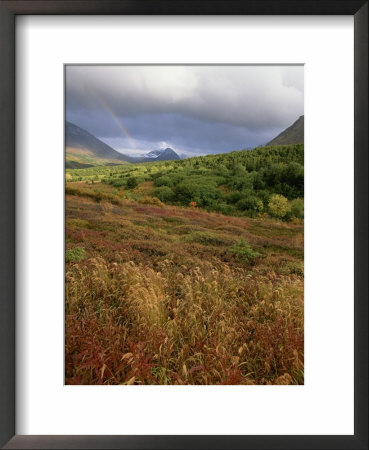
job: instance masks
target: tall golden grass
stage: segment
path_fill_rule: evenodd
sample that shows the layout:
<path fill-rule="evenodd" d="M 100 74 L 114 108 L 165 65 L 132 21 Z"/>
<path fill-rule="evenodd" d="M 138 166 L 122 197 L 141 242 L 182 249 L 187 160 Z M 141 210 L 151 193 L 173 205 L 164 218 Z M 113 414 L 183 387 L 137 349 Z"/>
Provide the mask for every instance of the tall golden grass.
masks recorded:
<path fill-rule="evenodd" d="M 84 260 L 68 262 L 66 269 L 66 384 L 244 384 L 303 384 L 304 337 L 303 296 L 303 254 L 302 225 L 280 224 L 269 219 L 232 218 L 200 211 L 193 212 L 179 208 L 132 203 L 118 206 L 109 203 L 97 205 L 92 199 L 67 196 L 67 248 L 82 247 L 86 253 Z M 230 244 L 238 241 L 242 235 L 261 256 L 247 264 L 228 251 Z M 198 239 L 202 232 L 210 234 L 212 239 Z"/>

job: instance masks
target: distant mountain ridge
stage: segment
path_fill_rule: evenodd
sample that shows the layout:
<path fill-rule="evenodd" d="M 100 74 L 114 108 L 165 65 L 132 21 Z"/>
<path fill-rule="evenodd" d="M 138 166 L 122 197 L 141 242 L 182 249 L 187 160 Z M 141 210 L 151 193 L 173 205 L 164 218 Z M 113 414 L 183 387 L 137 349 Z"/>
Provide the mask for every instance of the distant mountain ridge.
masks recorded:
<path fill-rule="evenodd" d="M 304 115 L 302 115 L 289 127 L 283 131 L 277 136 L 273 139 L 267 144 L 268 146 L 275 145 L 282 145 L 297 144 L 304 143 Z"/>
<path fill-rule="evenodd" d="M 136 157 L 123 154 L 117 151 L 87 131 L 70 122 L 66 121 L 65 128 L 66 164 L 66 168 L 78 168 L 91 167 L 97 165 L 114 165 L 128 163 L 137 163 L 172 160 L 176 160 L 180 159 L 177 153 L 171 148 L 162 149 L 153 151 L 144 156 L 140 156 Z"/>

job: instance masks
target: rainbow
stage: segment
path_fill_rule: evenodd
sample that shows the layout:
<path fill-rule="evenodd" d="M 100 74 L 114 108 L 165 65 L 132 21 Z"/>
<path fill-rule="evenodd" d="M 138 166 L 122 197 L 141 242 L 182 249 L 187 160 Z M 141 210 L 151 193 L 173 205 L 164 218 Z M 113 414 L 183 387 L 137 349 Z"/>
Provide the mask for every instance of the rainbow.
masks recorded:
<path fill-rule="evenodd" d="M 134 138 L 131 136 L 127 129 L 124 125 L 119 117 L 110 107 L 104 100 L 95 93 L 94 96 L 103 109 L 108 113 L 127 139 L 132 149 L 136 150 L 137 148 Z"/>

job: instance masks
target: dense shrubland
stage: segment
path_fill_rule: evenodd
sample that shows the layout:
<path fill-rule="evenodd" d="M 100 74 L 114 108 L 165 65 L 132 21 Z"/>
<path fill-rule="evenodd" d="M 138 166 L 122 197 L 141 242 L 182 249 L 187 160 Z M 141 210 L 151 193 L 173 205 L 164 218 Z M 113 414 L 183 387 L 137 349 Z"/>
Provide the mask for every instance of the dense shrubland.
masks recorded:
<path fill-rule="evenodd" d="M 152 182 L 154 187 L 150 194 L 166 204 L 188 206 L 191 202 L 206 210 L 219 212 L 226 215 L 245 215 L 253 217 L 266 213 L 279 219 L 288 220 L 292 217 L 303 219 L 304 173 L 304 153 L 303 144 L 260 148 L 249 151 L 244 151 L 186 159 L 185 160 L 110 167 L 98 167 L 71 171 L 67 171 L 67 181 L 84 181 L 90 183 L 102 182 L 128 191 L 127 195 L 141 183 Z"/>

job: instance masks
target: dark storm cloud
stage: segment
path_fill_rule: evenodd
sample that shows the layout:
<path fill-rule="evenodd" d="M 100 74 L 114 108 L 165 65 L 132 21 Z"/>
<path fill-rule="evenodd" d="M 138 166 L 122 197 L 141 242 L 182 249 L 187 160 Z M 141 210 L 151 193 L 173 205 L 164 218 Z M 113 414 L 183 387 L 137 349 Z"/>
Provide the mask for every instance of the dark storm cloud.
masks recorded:
<path fill-rule="evenodd" d="M 115 142 L 115 148 L 123 150 L 132 147 L 132 137 L 136 142 L 137 148 L 152 148 L 160 142 L 170 143 L 175 149 L 198 153 L 228 151 L 263 144 L 292 123 L 303 113 L 303 66 L 67 66 L 66 99 L 67 119 L 86 129 L 109 143 Z"/>

